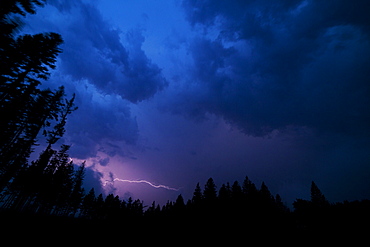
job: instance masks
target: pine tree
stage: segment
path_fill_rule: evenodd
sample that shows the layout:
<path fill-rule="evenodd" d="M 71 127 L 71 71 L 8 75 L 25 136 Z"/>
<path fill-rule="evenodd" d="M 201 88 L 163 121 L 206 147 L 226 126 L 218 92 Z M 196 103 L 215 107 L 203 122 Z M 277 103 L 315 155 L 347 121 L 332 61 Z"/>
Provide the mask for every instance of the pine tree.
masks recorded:
<path fill-rule="evenodd" d="M 54 211 L 56 215 L 66 216 L 70 212 L 68 212 L 70 200 L 71 195 L 73 187 L 73 176 L 74 170 L 72 161 L 61 164 L 57 169 L 53 177 L 53 187 L 55 195 L 55 207 Z M 50 201 L 51 206 L 54 203 Z"/>
<path fill-rule="evenodd" d="M 205 201 L 207 204 L 214 203 L 217 198 L 217 193 L 216 186 L 212 178 L 209 178 L 206 183 L 205 186 L 204 192 L 203 193 L 203 197 Z"/>
<path fill-rule="evenodd" d="M 27 34 L 21 35 L 17 33 L 23 24 L 18 17 L 35 13 L 37 7 L 44 4 L 45 0 L 8 0 L 2 2 L 0 6 L 0 116 L 0 129 L 1 133 L 0 144 L 0 191 L 6 190 L 6 202 L 3 207 L 19 211 L 25 210 L 45 214 L 74 215 L 80 206 L 83 195 L 82 185 L 84 173 L 84 165 L 74 172 L 74 166 L 67 153 L 69 146 L 63 145 L 59 152 L 52 150 L 52 146 L 64 135 L 67 116 L 78 108 L 74 106 L 75 95 L 69 100 L 65 99 L 64 87 L 60 87 L 56 90 L 40 89 L 41 81 L 48 79 L 51 70 L 55 68 L 56 58 L 61 51 L 60 46 L 63 42 L 61 36 L 56 33 Z M 39 159 L 29 164 L 28 160 L 42 129 L 46 138 L 48 146 L 40 155 Z"/>
<path fill-rule="evenodd" d="M 192 203 L 195 205 L 200 205 L 202 201 L 203 197 L 202 191 L 200 187 L 199 182 L 198 182 L 195 189 L 194 194 L 193 192 Z"/>
<path fill-rule="evenodd" d="M 93 218 L 98 219 L 104 219 L 105 217 L 105 212 L 104 201 L 102 193 L 98 195 L 94 204 L 94 213 Z"/>
<path fill-rule="evenodd" d="M 36 6 L 41 6 L 44 1 L 30 0 L 10 0 L 1 4 L 0 13 L 0 110 L 0 128 L 1 132 L 0 147 L 0 190 L 3 190 L 7 183 L 25 166 L 34 145 L 36 144 L 36 138 L 42 127 L 48 126 L 48 120 L 55 120 L 62 104 L 61 100 L 64 95 L 64 90 L 60 89 L 54 92 L 48 89 L 43 91 L 37 87 L 41 84 L 40 79 L 46 80 L 50 74 L 50 69 L 54 69 L 57 55 L 61 52 L 59 47 L 63 41 L 60 35 L 55 33 L 15 36 L 16 28 L 22 25 L 14 19 L 16 15 L 25 15 L 28 13 L 35 13 Z"/>
<path fill-rule="evenodd" d="M 96 200 L 95 196 L 95 192 L 94 188 L 92 188 L 87 195 L 83 198 L 82 202 L 81 211 L 81 217 L 86 218 L 92 218 L 94 214 L 95 204 Z"/>
<path fill-rule="evenodd" d="M 153 201 L 151 206 L 146 210 L 145 215 L 145 216 L 149 216 L 152 217 L 157 216 L 155 209 L 156 211 L 156 205 L 155 201 Z"/>
<path fill-rule="evenodd" d="M 244 182 L 243 180 L 242 190 L 247 199 L 249 198 L 254 199 L 256 197 L 257 193 L 258 192 L 256 187 L 254 183 L 246 176 Z"/>
<path fill-rule="evenodd" d="M 65 99 L 65 103 L 58 109 L 58 114 L 56 118 L 58 121 L 53 128 L 53 130 L 44 130 L 44 135 L 47 136 L 47 140 L 48 146 L 49 147 L 54 144 L 64 135 L 65 131 L 65 125 L 67 120 L 67 116 L 79 108 L 74 105 L 75 95 L 74 93 L 72 97 L 70 100 Z M 64 87 L 61 87 L 62 93 L 63 91 L 62 95 L 64 95 Z M 51 123 L 47 122 L 47 126 Z M 57 104 L 56 102 L 55 105 Z"/>
<path fill-rule="evenodd" d="M 329 206 L 329 203 L 316 184 L 312 181 L 311 186 L 311 190 L 310 188 L 311 194 L 311 202 L 314 207 L 324 207 Z"/>
<path fill-rule="evenodd" d="M 231 197 L 233 201 L 237 202 L 241 202 L 241 201 L 243 197 L 242 188 L 240 186 L 238 181 L 235 181 L 232 186 L 231 189 Z"/>
<path fill-rule="evenodd" d="M 177 215 L 178 215 L 184 212 L 185 208 L 185 205 L 184 200 L 181 194 L 177 197 L 177 198 L 175 202 L 173 208 L 174 206 L 174 210 Z"/>
<path fill-rule="evenodd" d="M 43 6 L 45 0 L 8 0 L 6 1 L 2 1 L 0 7 L 0 62 L 0 74 L 3 75 L 4 69 L 9 65 L 8 61 L 3 58 L 10 58 L 11 56 L 7 54 L 11 47 L 16 33 L 23 25 L 22 21 L 20 20 L 19 16 L 26 16 L 26 14 L 36 14 L 36 7 Z"/>
<path fill-rule="evenodd" d="M 113 194 L 109 194 L 105 199 L 104 204 L 104 218 L 107 219 L 112 219 L 114 216 L 115 206 L 115 198 Z"/>
<path fill-rule="evenodd" d="M 278 194 L 276 194 L 275 198 L 275 202 L 277 210 L 281 213 L 285 213 L 289 212 L 289 208 L 282 202 L 282 199 L 280 195 Z"/>
<path fill-rule="evenodd" d="M 270 204 L 274 203 L 274 198 L 268 188 L 265 184 L 266 183 L 262 182 L 261 187 L 259 192 L 260 196 L 261 203 L 262 203 L 266 205 L 272 205 Z"/>
<path fill-rule="evenodd" d="M 74 216 L 81 205 L 84 193 L 83 182 L 85 174 L 85 162 L 83 162 L 83 164 L 74 172 L 73 179 L 73 187 L 71 195 L 70 194 L 69 205 L 70 211 L 72 216 Z"/>
<path fill-rule="evenodd" d="M 130 212 L 131 216 L 136 217 L 144 216 L 143 215 L 143 202 L 138 199 L 137 199 L 132 203 Z"/>
<path fill-rule="evenodd" d="M 11 14 L 18 14 L 24 16 L 28 13 L 31 14 L 35 14 L 35 10 L 37 6 L 42 6 L 45 2 L 45 0 L 6 0 L 8 1 L 4 1 L 1 5 L 0 12 L 0 18 L 4 18 L 4 16 Z"/>
<path fill-rule="evenodd" d="M 226 184 L 228 185 L 222 184 L 222 185 L 219 191 L 218 197 L 221 203 L 228 203 L 231 197 L 231 191 L 229 183 Z"/>

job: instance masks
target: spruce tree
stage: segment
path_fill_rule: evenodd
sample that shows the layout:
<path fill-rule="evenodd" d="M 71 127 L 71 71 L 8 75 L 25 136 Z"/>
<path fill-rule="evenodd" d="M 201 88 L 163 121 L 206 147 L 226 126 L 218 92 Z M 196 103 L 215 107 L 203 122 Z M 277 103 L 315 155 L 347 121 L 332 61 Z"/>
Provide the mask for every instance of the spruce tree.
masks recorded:
<path fill-rule="evenodd" d="M 329 203 L 316 184 L 315 184 L 313 180 L 311 184 L 311 190 L 310 188 L 311 194 L 311 202 L 314 207 L 324 207 L 329 205 Z"/>
<path fill-rule="evenodd" d="M 228 185 L 222 184 L 222 185 L 219 191 L 218 197 L 221 203 L 225 203 L 229 202 L 229 201 L 231 197 L 231 191 L 229 183 L 226 184 Z"/>
<path fill-rule="evenodd" d="M 17 31 L 23 24 L 17 19 L 17 15 L 34 14 L 37 6 L 43 6 L 44 0 L 10 0 L 3 1 L 0 7 L 0 116 L 0 128 L 1 132 L 0 147 L 0 190 L 3 190 L 9 181 L 17 175 L 26 164 L 33 147 L 36 143 L 36 138 L 42 128 L 50 126 L 50 121 L 57 121 L 59 112 L 61 112 L 64 104 L 62 100 L 64 96 L 64 88 L 53 91 L 49 89 L 43 90 L 39 88 L 41 81 L 48 79 L 51 69 L 54 69 L 57 56 L 61 51 L 59 47 L 63 41 L 60 35 L 55 33 L 46 33 L 31 35 L 26 34 L 17 36 Z"/>
<path fill-rule="evenodd" d="M 94 204 L 94 213 L 93 218 L 98 219 L 104 219 L 105 217 L 105 212 L 104 201 L 102 193 L 100 193 L 96 199 L 95 203 Z"/>
<path fill-rule="evenodd" d="M 241 202 L 241 201 L 243 197 L 242 189 L 241 186 L 240 186 L 238 181 L 234 181 L 233 185 L 231 187 L 231 197 L 233 201 L 237 202 Z"/>
<path fill-rule="evenodd" d="M 199 182 L 198 182 L 194 191 L 192 199 L 192 204 L 196 205 L 200 205 L 202 201 L 203 197 Z"/>
<path fill-rule="evenodd" d="M 35 10 L 37 6 L 42 6 L 45 2 L 45 0 L 9 0 L 2 2 L 0 10 L 0 18 L 4 16 L 8 15 L 12 13 L 14 14 L 18 14 L 24 16 L 28 13 L 31 14 L 35 14 Z"/>
<path fill-rule="evenodd" d="M 243 180 L 242 190 L 246 198 L 250 198 L 254 199 L 256 197 L 257 193 L 257 189 L 254 183 L 246 176 L 244 182 Z"/>
<path fill-rule="evenodd" d="M 262 182 L 261 187 L 259 191 L 259 195 L 261 206 L 262 206 L 269 210 L 274 204 L 275 200 L 268 188 L 264 182 Z"/>
<path fill-rule="evenodd" d="M 206 183 L 205 186 L 203 194 L 203 197 L 206 203 L 214 203 L 217 197 L 217 193 L 216 186 L 212 178 L 209 178 Z"/>
<path fill-rule="evenodd" d="M 83 182 L 85 174 L 85 161 L 75 172 L 74 170 L 73 181 L 73 187 L 72 192 L 70 196 L 69 203 L 70 212 L 72 216 L 74 216 L 81 205 L 84 193 Z"/>
<path fill-rule="evenodd" d="M 87 195 L 85 195 L 82 201 L 81 210 L 81 217 L 86 218 L 92 218 L 94 214 L 95 204 L 96 200 L 95 196 L 95 192 L 94 188 L 92 188 Z"/>
<path fill-rule="evenodd" d="M 174 204 L 174 210 L 176 214 L 182 214 L 185 209 L 185 205 L 184 200 L 181 194 L 177 197 L 177 198 Z"/>

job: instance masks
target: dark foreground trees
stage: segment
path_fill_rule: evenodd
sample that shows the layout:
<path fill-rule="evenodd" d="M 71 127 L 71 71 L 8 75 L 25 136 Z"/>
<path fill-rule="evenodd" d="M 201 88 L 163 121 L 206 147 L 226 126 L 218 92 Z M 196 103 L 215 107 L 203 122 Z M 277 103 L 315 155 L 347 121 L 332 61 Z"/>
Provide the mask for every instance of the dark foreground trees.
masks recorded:
<path fill-rule="evenodd" d="M 208 179 L 205 184 L 203 191 L 199 183 L 196 186 L 192 198 L 184 202 L 182 195 L 179 195 L 175 202 L 169 202 L 160 209 L 154 202 L 144 214 L 144 216 L 160 222 L 167 221 L 169 225 L 177 225 L 181 227 L 188 225 L 194 225 L 195 228 L 207 226 L 211 229 L 224 229 L 224 233 L 228 232 L 232 229 L 238 230 L 242 229 L 246 230 L 267 229 L 287 229 L 294 228 L 289 209 L 282 203 L 279 195 L 273 196 L 264 182 L 259 189 L 246 177 L 242 184 L 236 181 L 230 186 L 230 183 L 222 184 L 218 190 L 213 178 Z"/>
<path fill-rule="evenodd" d="M 67 115 L 76 109 L 73 105 L 74 97 L 70 100 L 66 100 L 63 86 L 55 90 L 40 88 L 41 83 L 49 77 L 51 69 L 55 68 L 56 58 L 61 51 L 59 47 L 63 41 L 60 35 L 56 33 L 44 33 L 32 35 L 27 34 L 19 35 L 19 31 L 23 24 L 18 17 L 35 13 L 36 7 L 42 5 L 44 1 L 38 0 L 28 0 L 22 1 L 10 0 L 1 2 L 0 9 L 0 126 L 1 133 L 0 144 L 0 190 L 4 189 L 13 178 L 26 166 L 29 157 L 37 141 L 37 137 L 41 131 L 47 138 L 49 150 L 64 133 L 64 127 Z"/>
<path fill-rule="evenodd" d="M 53 145 L 63 136 L 68 115 L 77 109 L 74 105 L 74 96 L 70 99 L 66 98 L 63 85 L 57 89 L 43 89 L 39 86 L 50 76 L 50 70 L 55 68 L 55 64 L 58 54 L 62 51 L 59 47 L 63 41 L 60 35 L 56 33 L 25 34 L 21 35 L 19 33 L 23 24 L 20 17 L 35 13 L 36 7 L 44 5 L 45 0 L 7 0 L 0 3 L 0 132 L 0 202 L 1 208 L 18 212 L 26 212 L 61 215 L 75 214 L 83 195 L 82 184 L 84 169 L 83 165 L 76 170 L 67 153 L 69 146 L 63 144 L 60 151 L 53 149 Z M 44 136 L 46 149 L 40 154 L 40 158 L 30 164 L 28 160 L 41 134 Z"/>
<path fill-rule="evenodd" d="M 50 176 L 51 181 L 55 180 L 54 185 L 47 189 L 40 186 L 38 193 L 36 189 L 39 185 L 35 183 L 28 190 L 21 189 L 9 200 L 13 200 L 13 206 L 4 210 L 0 211 L 0 217 L 22 217 L 20 221 L 27 219 L 33 221 L 46 220 L 50 226 L 61 222 L 84 227 L 114 225 L 117 230 L 147 232 L 156 229 L 161 232 L 201 232 L 204 228 L 208 231 L 223 233 L 218 237 L 222 238 L 235 235 L 240 236 L 248 236 L 276 234 L 285 237 L 309 236 L 314 237 L 323 236 L 329 232 L 333 233 L 359 231 L 367 228 L 367 223 L 370 219 L 370 200 L 336 203 L 329 203 L 316 184 L 311 184 L 311 200 L 298 199 L 293 203 L 294 211 L 289 210 L 283 203 L 279 195 L 273 196 L 264 182 L 258 189 L 247 176 L 242 183 L 236 182 L 222 184 L 218 190 L 212 178 L 207 181 L 203 189 L 198 182 L 192 197 L 186 201 L 180 194 L 174 202 L 169 201 L 164 205 L 159 205 L 154 202 L 148 206 L 138 199 L 121 200 L 117 195 L 110 194 L 106 196 L 102 194 L 96 195 L 93 189 L 86 193 L 81 188 L 84 166 L 74 170 L 65 163 L 59 175 L 54 178 Z M 63 151 L 59 151 L 51 159 L 63 160 Z"/>

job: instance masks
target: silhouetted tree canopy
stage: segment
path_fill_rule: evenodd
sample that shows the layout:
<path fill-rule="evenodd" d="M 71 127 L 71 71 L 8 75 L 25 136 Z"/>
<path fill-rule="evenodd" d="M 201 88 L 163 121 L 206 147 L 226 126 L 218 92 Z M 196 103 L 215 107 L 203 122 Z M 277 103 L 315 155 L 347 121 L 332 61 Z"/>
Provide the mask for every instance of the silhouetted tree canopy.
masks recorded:
<path fill-rule="evenodd" d="M 0 16 L 0 111 L 1 118 L 0 123 L 1 134 L 0 143 L 0 190 L 4 189 L 11 180 L 27 166 L 28 159 L 37 141 L 37 137 L 41 132 L 46 136 L 49 145 L 43 156 L 44 163 L 52 156 L 51 145 L 56 143 L 64 133 L 67 116 L 76 109 L 73 96 L 71 100 L 66 100 L 63 86 L 55 90 L 39 88 L 43 80 L 47 80 L 50 74 L 50 70 L 55 68 L 56 58 L 61 51 L 59 47 L 63 41 L 60 35 L 56 33 L 43 33 L 31 35 L 27 34 L 19 35 L 17 33 L 22 24 L 17 17 L 19 15 L 34 14 L 37 6 L 42 6 L 45 1 L 29 0 L 9 0 L 1 3 Z"/>

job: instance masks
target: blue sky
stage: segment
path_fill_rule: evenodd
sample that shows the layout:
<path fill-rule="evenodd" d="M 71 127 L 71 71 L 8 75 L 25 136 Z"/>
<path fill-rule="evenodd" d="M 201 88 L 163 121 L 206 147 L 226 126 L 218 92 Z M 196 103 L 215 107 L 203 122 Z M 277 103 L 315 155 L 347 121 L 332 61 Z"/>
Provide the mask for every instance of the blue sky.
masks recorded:
<path fill-rule="evenodd" d="M 298 197 L 308 198 L 310 182 L 314 180 L 329 200 L 336 201 L 370 198 L 370 145 L 369 141 L 370 117 L 370 80 L 369 5 L 367 1 L 251 1 L 140 0 L 136 1 L 102 0 L 50 0 L 44 8 L 40 8 L 35 16 L 28 16 L 24 31 L 33 33 L 51 31 L 60 33 L 64 37 L 63 52 L 58 59 L 57 68 L 44 86 L 53 87 L 64 84 L 69 94 L 76 93 L 76 104 L 80 107 L 69 119 L 64 143 L 72 145 L 71 154 L 75 161 L 87 160 L 89 170 L 86 183 L 105 193 L 115 193 L 124 198 L 131 196 L 142 199 L 149 205 L 153 199 L 161 203 L 175 199 L 180 192 L 186 198 L 190 198 L 197 182 L 203 183 L 212 176 L 220 188 L 224 182 L 242 181 L 246 175 L 259 186 L 264 180 L 273 193 L 279 193 L 288 204 Z M 145 180 L 154 185 L 166 185 L 179 191 L 154 188 L 148 183 L 130 183 L 117 180 Z"/>

